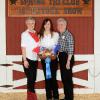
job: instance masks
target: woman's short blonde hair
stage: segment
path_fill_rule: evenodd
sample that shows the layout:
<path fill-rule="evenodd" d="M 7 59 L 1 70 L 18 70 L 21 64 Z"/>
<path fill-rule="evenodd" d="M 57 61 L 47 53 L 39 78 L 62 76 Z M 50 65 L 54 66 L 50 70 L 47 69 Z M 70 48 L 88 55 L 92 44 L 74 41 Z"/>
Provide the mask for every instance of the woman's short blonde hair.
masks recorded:
<path fill-rule="evenodd" d="M 31 20 L 35 22 L 35 18 L 31 17 L 27 17 L 25 21 L 26 23 L 30 20 Z"/>

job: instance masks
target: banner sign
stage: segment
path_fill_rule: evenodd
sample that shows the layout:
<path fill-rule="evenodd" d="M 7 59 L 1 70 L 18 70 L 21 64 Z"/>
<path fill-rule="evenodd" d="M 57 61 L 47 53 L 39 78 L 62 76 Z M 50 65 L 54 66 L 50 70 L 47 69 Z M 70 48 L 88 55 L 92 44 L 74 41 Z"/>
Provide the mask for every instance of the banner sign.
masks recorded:
<path fill-rule="evenodd" d="M 93 4 L 92 2 L 94 1 L 90 0 L 8 0 L 8 16 L 11 17 L 25 17 L 29 16 L 40 17 L 50 17 L 48 16 L 53 17 L 51 16 L 55 17 L 64 16 L 62 17 L 71 16 L 73 17 L 78 16 L 76 17 L 80 16 L 78 17 L 85 16 L 92 16 L 92 10 Z"/>

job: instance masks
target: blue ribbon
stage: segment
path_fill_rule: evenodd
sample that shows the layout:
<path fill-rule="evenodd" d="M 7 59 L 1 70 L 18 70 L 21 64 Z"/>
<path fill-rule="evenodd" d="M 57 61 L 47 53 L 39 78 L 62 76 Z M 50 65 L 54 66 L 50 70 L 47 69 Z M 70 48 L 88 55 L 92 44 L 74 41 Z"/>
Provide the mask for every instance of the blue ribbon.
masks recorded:
<path fill-rule="evenodd" d="M 46 79 L 48 79 L 52 78 L 51 73 L 50 64 L 51 60 L 50 57 L 48 57 L 45 59 L 46 67 Z"/>
<path fill-rule="evenodd" d="M 56 44 L 53 50 L 53 53 L 56 55 L 60 49 L 60 45 L 57 44 L 57 46 Z"/>

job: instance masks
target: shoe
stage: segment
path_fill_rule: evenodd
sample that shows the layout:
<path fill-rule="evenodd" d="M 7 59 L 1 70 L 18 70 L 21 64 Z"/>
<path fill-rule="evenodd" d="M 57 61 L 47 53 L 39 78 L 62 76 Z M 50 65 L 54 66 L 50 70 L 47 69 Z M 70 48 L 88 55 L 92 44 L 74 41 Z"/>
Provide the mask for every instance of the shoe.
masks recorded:
<path fill-rule="evenodd" d="M 50 98 L 46 99 L 49 100 L 53 100 Z"/>
<path fill-rule="evenodd" d="M 35 93 L 31 92 L 28 91 L 27 94 L 27 100 L 37 100 L 37 97 Z"/>
<path fill-rule="evenodd" d="M 52 100 L 60 100 L 56 98 L 55 98 Z"/>

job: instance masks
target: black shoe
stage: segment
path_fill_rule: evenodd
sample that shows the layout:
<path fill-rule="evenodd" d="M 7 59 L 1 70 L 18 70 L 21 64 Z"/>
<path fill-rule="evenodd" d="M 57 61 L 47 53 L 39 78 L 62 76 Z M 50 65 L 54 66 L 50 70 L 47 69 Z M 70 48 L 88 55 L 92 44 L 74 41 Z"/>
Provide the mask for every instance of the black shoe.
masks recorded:
<path fill-rule="evenodd" d="M 54 98 L 53 100 L 60 100 L 58 98 Z"/>
<path fill-rule="evenodd" d="M 50 98 L 46 99 L 49 100 L 53 100 Z"/>

